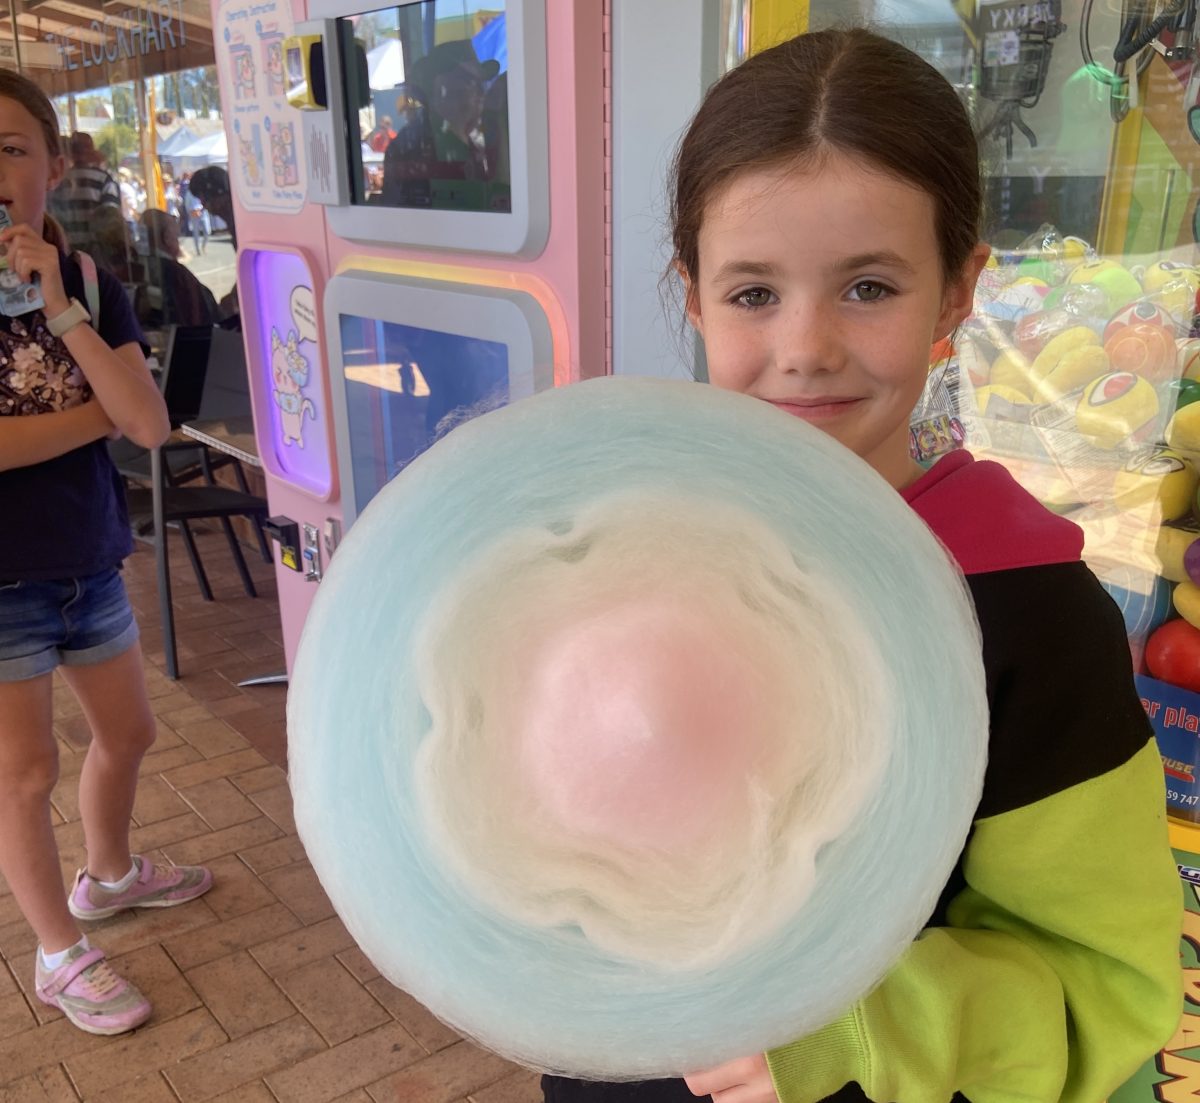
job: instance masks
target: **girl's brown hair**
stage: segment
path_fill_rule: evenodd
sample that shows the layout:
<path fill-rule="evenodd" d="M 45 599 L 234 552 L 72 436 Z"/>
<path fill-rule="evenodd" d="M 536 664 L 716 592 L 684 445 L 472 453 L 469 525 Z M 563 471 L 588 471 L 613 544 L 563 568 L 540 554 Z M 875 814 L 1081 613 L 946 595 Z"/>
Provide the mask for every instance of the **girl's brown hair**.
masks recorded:
<path fill-rule="evenodd" d="M 856 157 L 922 189 L 933 199 L 942 273 L 947 280 L 958 275 L 979 239 L 982 199 L 977 143 L 967 112 L 951 85 L 928 63 L 907 48 L 863 28 L 828 30 L 804 34 L 750 58 L 712 86 L 678 148 L 672 170 L 671 220 L 675 259 L 694 287 L 699 273 L 698 237 L 708 203 L 740 170 L 814 160 L 830 150 Z"/>
<path fill-rule="evenodd" d="M 57 116 L 53 107 L 46 95 L 29 79 L 11 70 L 0 70 L 0 97 L 11 99 L 21 105 L 40 125 L 49 155 L 52 159 L 62 155 L 62 149 Z M 50 213 L 45 211 L 43 226 L 43 238 L 65 253 L 68 249 L 68 243 L 64 229 Z"/>

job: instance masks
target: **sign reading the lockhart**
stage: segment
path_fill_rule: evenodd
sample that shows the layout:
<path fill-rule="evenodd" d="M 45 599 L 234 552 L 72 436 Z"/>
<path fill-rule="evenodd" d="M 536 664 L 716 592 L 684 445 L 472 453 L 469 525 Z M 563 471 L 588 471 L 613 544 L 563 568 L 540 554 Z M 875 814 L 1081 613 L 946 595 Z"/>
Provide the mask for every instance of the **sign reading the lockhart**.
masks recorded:
<path fill-rule="evenodd" d="M 143 7 L 129 7 L 91 20 L 87 27 L 91 33 L 85 38 L 77 29 L 73 35 L 70 30 L 46 36 L 47 40 L 58 47 L 62 70 L 84 69 L 116 63 L 121 60 L 177 49 L 187 44 L 187 24 L 184 17 L 183 0 L 151 0 Z"/>

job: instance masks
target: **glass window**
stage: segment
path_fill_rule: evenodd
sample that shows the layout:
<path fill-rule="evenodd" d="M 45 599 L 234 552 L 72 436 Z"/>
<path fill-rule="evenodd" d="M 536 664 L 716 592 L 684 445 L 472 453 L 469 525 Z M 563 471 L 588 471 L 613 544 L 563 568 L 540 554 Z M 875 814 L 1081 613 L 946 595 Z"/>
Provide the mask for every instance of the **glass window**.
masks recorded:
<path fill-rule="evenodd" d="M 423 0 L 339 20 L 350 132 L 359 134 L 360 142 L 352 143 L 350 168 L 354 203 L 464 211 L 511 212 L 506 12 L 504 0 Z"/>
<path fill-rule="evenodd" d="M 162 356 L 170 325 L 210 325 L 236 314 L 236 241 L 227 175 L 228 156 L 213 51 L 209 0 L 136 0 L 116 6 L 92 0 L 47 0 L 32 7 L 19 6 L 15 19 L 7 4 L 0 11 L 0 41 L 15 41 L 13 61 L 49 95 L 58 113 L 67 167 L 64 181 L 50 200 L 49 210 L 63 225 L 71 248 L 87 253 L 123 283 L 154 352 Z"/>

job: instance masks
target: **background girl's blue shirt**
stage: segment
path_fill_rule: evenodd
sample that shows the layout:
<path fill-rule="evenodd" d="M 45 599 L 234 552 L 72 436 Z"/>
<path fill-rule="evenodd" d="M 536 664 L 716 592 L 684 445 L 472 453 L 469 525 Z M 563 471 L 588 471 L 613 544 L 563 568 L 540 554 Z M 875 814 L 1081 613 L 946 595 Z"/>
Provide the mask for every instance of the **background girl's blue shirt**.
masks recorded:
<path fill-rule="evenodd" d="M 122 482 L 108 454 L 105 440 L 99 440 L 44 462 L 0 472 L 0 518 L 4 519 L 5 539 L 0 542 L 0 580 L 68 578 L 90 575 L 119 564 L 133 549 Z M 0 416 L 34 416 L 68 409 L 92 398 L 91 389 L 63 343 L 46 329 L 44 310 L 14 318 L 0 317 Z M 99 334 L 112 349 L 145 341 L 123 287 L 109 272 L 99 271 Z M 64 256 L 59 263 L 67 295 L 85 301 L 83 276 L 77 263 Z"/>

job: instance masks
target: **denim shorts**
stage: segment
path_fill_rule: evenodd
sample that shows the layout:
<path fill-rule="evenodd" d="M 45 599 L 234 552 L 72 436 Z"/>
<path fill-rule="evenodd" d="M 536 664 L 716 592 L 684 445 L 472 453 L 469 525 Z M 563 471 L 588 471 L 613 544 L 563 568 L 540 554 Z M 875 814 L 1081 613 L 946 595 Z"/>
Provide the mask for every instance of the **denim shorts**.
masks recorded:
<path fill-rule="evenodd" d="M 0 581 L 0 682 L 16 682 L 49 673 L 60 665 L 77 666 L 101 663 L 122 653 L 136 642 L 139 633 L 118 568 L 111 568 L 96 574 L 74 579 Z"/>

